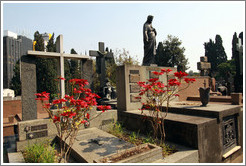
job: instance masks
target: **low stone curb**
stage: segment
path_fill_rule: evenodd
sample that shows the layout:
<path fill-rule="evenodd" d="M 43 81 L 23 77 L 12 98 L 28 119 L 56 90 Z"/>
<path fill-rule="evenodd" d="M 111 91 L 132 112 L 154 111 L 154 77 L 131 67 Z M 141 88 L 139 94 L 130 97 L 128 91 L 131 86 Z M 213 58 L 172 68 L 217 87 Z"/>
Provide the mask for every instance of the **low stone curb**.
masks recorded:
<path fill-rule="evenodd" d="M 25 162 L 22 152 L 10 152 L 12 153 L 8 153 L 8 157 L 9 163 L 25 163 Z"/>

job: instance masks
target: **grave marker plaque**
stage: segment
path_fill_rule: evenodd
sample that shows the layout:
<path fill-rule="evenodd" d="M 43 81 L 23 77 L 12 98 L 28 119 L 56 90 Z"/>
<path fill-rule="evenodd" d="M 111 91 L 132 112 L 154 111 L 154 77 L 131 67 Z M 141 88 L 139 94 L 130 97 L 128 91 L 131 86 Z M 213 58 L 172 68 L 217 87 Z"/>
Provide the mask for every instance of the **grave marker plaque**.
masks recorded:
<path fill-rule="evenodd" d="M 135 85 L 130 85 L 130 93 L 139 93 L 140 91 L 140 86 L 137 84 L 133 84 Z"/>
<path fill-rule="evenodd" d="M 139 76 L 139 70 L 130 70 L 130 74 L 138 74 Z"/>
<path fill-rule="evenodd" d="M 47 137 L 48 135 L 48 131 L 46 130 L 37 132 L 29 133 L 26 135 L 26 139 L 34 139 L 43 137 Z"/>
<path fill-rule="evenodd" d="M 140 75 L 134 74 L 130 74 L 129 82 L 132 83 L 136 83 L 140 81 Z"/>
<path fill-rule="evenodd" d="M 47 129 L 47 124 L 43 124 L 41 125 L 31 126 L 31 131 L 42 130 L 43 129 Z"/>

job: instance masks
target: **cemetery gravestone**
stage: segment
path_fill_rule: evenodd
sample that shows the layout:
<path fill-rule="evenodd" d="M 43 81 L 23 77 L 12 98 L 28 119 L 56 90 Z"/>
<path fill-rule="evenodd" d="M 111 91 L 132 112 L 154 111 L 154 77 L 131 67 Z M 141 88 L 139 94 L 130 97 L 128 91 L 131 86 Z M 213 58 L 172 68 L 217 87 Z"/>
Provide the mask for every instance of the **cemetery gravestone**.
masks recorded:
<path fill-rule="evenodd" d="M 38 119 L 37 118 L 37 104 L 35 98 L 36 88 L 37 90 L 36 83 L 36 57 L 32 56 L 25 55 L 21 57 L 21 78 L 22 86 L 21 84 L 22 94 L 21 100 L 22 104 L 22 120 Z"/>
<path fill-rule="evenodd" d="M 89 53 L 90 56 L 95 57 L 96 57 L 96 70 L 99 75 L 100 79 L 100 91 L 103 91 L 104 86 L 105 88 L 106 80 L 106 61 L 110 59 L 112 59 L 114 60 L 113 54 L 111 49 L 109 52 L 107 47 L 105 51 L 104 43 L 103 42 L 99 42 L 98 44 L 99 50 L 97 51 L 90 50 Z"/>
<path fill-rule="evenodd" d="M 141 99 L 136 98 L 140 92 L 140 88 L 137 82 L 142 81 L 146 82 L 148 79 L 155 78 L 159 77 L 152 73 L 154 71 L 159 71 L 164 68 L 167 69 L 171 69 L 170 75 L 174 75 L 172 74 L 178 70 L 176 68 L 166 67 L 162 67 L 144 66 L 124 65 L 123 66 L 119 66 L 117 69 L 117 93 L 119 94 L 117 100 L 117 104 L 118 112 L 122 111 L 137 110 L 142 107 L 142 102 L 145 102 Z M 159 80 L 165 83 L 167 79 L 165 75 L 160 75 Z M 170 76 L 169 79 L 171 79 Z"/>
<path fill-rule="evenodd" d="M 18 122 L 18 135 L 19 141 L 16 142 L 17 147 L 17 151 L 21 151 L 25 149 L 25 147 L 31 144 L 50 139 L 53 140 L 55 137 L 57 133 L 57 131 L 54 123 L 49 119 L 37 119 L 35 120 L 34 120 Z"/>
<path fill-rule="evenodd" d="M 78 162 L 85 163 L 83 162 L 89 163 L 93 163 L 93 160 L 96 160 L 104 156 L 114 153 L 118 152 L 117 151 L 133 147 L 134 145 L 124 141 L 108 133 L 93 127 L 94 128 L 89 128 L 85 130 L 80 130 L 78 133 L 71 151 L 71 156 Z"/>
<path fill-rule="evenodd" d="M 211 68 L 211 62 L 210 64 L 207 60 L 207 57 L 206 56 L 202 56 L 201 58 L 200 56 L 200 62 L 197 63 L 197 69 L 200 70 L 200 76 L 208 76 L 209 69 Z"/>

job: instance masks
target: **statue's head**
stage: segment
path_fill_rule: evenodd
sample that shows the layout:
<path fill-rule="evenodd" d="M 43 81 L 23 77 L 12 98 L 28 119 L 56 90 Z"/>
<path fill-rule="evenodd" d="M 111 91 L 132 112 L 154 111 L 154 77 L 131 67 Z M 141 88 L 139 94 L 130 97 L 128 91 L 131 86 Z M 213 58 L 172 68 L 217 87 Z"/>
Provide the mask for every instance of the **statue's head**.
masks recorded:
<path fill-rule="evenodd" d="M 150 15 L 148 15 L 147 20 L 147 22 L 151 23 L 153 19 L 154 16 Z"/>

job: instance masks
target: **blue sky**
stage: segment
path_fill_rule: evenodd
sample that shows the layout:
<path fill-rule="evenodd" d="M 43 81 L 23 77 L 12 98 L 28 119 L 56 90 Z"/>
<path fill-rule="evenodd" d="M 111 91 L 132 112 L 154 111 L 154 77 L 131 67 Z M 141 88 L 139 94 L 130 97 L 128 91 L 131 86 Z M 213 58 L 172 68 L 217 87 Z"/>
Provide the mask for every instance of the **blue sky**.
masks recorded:
<path fill-rule="evenodd" d="M 97 50 L 99 41 L 104 42 L 106 47 L 108 47 L 114 51 L 118 49 L 126 49 L 136 59 L 142 62 L 143 56 L 143 44 L 142 27 L 146 19 L 149 14 L 153 15 L 154 19 L 152 25 L 157 31 L 157 42 L 163 42 L 169 34 L 178 37 L 182 42 L 182 46 L 186 49 L 185 54 L 189 61 L 190 70 L 197 71 L 197 63 L 204 54 L 205 50 L 203 44 L 211 39 L 214 40 L 217 33 L 222 37 L 223 44 L 229 60 L 231 57 L 231 43 L 234 32 L 241 33 L 245 28 L 245 2 L 231 1 L 232 2 L 225 1 L 215 2 L 211 1 L 189 2 L 119 2 L 91 2 L 83 3 L 79 2 L 71 3 L 58 2 L 48 3 L 27 2 L 17 3 L 2 3 L 2 30 L 8 30 L 20 34 L 24 31 L 26 35 L 32 39 L 35 31 L 51 33 L 55 32 L 55 37 L 63 33 L 64 43 L 64 52 L 69 53 L 72 47 L 80 54 L 84 54 L 90 50 Z"/>

